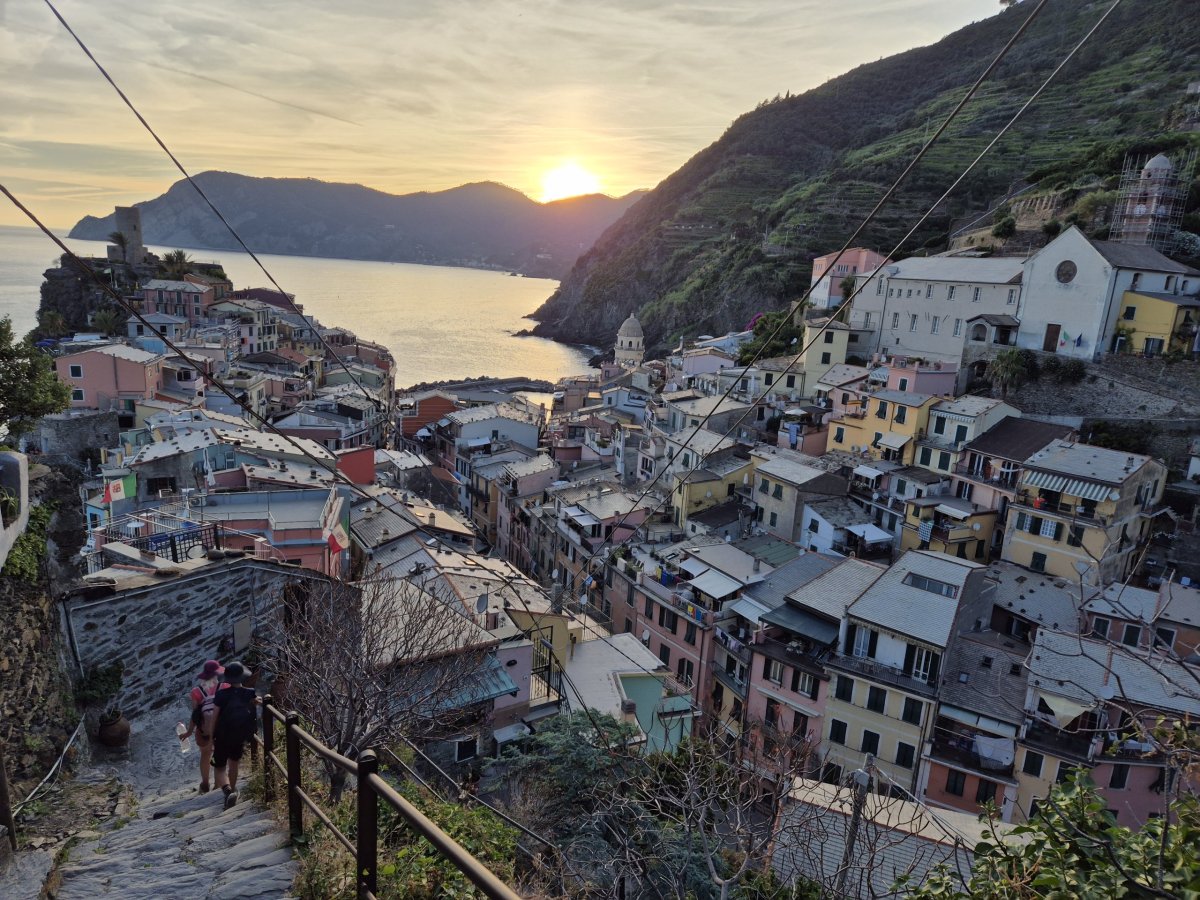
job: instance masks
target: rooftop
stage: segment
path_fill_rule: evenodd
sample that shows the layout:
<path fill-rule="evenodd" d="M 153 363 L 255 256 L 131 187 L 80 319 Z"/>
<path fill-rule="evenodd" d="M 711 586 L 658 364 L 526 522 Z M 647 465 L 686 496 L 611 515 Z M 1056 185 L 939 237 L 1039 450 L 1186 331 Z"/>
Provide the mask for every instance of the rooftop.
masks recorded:
<path fill-rule="evenodd" d="M 845 497 L 833 497 L 826 499 L 807 501 L 806 506 L 835 528 L 843 528 L 847 526 L 871 521 L 872 514 Z"/>
<path fill-rule="evenodd" d="M 838 364 L 831 367 L 818 381 L 817 386 L 823 386 L 827 388 L 839 387 L 852 382 L 866 379 L 870 373 L 866 367 L 847 364 Z"/>
<path fill-rule="evenodd" d="M 788 596 L 788 601 L 794 605 L 811 610 L 833 619 L 840 621 L 849 607 L 886 571 L 884 566 L 858 559 L 846 559 L 839 562 L 827 571 L 794 590 Z"/>
<path fill-rule="evenodd" d="M 792 592 L 820 577 L 839 564 L 839 559 L 816 552 L 803 552 L 800 556 L 784 563 L 773 571 L 764 579 L 746 588 L 743 596 L 751 598 L 769 609 L 781 606 Z"/>
<path fill-rule="evenodd" d="M 1094 240 L 1084 236 L 1105 260 L 1117 268 L 1147 270 L 1156 272 L 1182 274 L 1200 274 L 1194 269 L 1170 259 L 1149 245 L 1143 245 Z"/>
<path fill-rule="evenodd" d="M 966 258 L 960 257 L 934 256 L 930 257 L 911 257 L 900 262 L 887 265 L 883 271 L 891 279 L 900 279 L 943 282 L 1001 284 L 1020 284 L 1023 272 L 1024 259 L 1019 257 Z"/>
<path fill-rule="evenodd" d="M 1121 485 L 1135 472 L 1152 460 L 1147 456 L 1062 440 L 1055 440 L 1026 459 L 1026 467 L 1068 476 L 1102 482 L 1106 484 Z"/>
<path fill-rule="evenodd" d="M 1002 404 L 1001 400 L 973 395 L 963 395 L 954 399 L 943 400 L 935 405 L 932 411 L 970 417 L 975 417 L 983 414 Z"/>
<path fill-rule="evenodd" d="M 849 614 L 864 621 L 939 647 L 946 647 L 951 635 L 963 589 L 971 572 L 982 569 L 980 564 L 930 551 L 909 550 L 848 608 Z M 956 591 L 956 596 L 950 597 L 906 583 L 910 575 L 917 575 L 952 586 Z"/>
<path fill-rule="evenodd" d="M 162 359 L 162 354 L 153 353 L 123 344 L 117 343 L 110 343 L 97 346 L 82 347 L 66 354 L 61 357 L 65 359 L 86 353 L 96 353 L 137 363 L 148 364 Z"/>
<path fill-rule="evenodd" d="M 142 290 L 154 290 L 173 291 L 193 293 L 204 293 L 207 288 L 186 281 L 182 281 L 159 279 L 151 279 L 141 283 Z"/>
<path fill-rule="evenodd" d="M 1056 630 L 1069 630 L 1077 627 L 1080 596 L 1079 585 L 1051 575 L 1036 573 L 1010 562 L 998 561 L 988 565 L 986 575 L 989 582 L 994 586 L 993 603 L 995 607 L 1009 611 L 1027 621 Z"/>
<path fill-rule="evenodd" d="M 967 444 L 965 449 L 987 456 L 1022 462 L 1055 440 L 1064 438 L 1073 431 L 1069 426 L 1054 424 L 1008 415 L 978 437 Z"/>
<path fill-rule="evenodd" d="M 830 473 L 824 470 L 807 464 L 796 459 L 781 455 L 776 455 L 767 458 L 755 471 L 756 474 L 768 476 L 777 480 L 798 486 L 805 484 Z"/>

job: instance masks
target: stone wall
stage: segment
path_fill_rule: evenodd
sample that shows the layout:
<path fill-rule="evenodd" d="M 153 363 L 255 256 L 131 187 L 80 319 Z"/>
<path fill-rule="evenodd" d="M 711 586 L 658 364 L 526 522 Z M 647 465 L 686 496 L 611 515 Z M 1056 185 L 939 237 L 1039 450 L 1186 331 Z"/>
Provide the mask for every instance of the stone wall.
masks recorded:
<path fill-rule="evenodd" d="M 243 558 L 209 563 L 191 572 L 164 579 L 148 577 L 135 586 L 119 590 L 109 587 L 83 587 L 62 599 L 66 635 L 83 670 L 121 660 L 126 666 L 119 704 L 128 718 L 175 703 L 185 710 L 184 698 L 204 661 L 213 657 L 227 662 L 244 648 L 233 646 L 235 624 L 244 620 L 257 630 L 273 623 L 277 600 L 288 583 L 324 580 L 315 572 L 270 562 Z"/>
<path fill-rule="evenodd" d="M 112 411 L 76 410 L 44 417 L 39 423 L 37 430 L 32 437 L 32 446 L 47 457 L 78 461 L 88 458 L 99 461 L 99 449 L 116 446 L 121 431 L 117 413 Z"/>

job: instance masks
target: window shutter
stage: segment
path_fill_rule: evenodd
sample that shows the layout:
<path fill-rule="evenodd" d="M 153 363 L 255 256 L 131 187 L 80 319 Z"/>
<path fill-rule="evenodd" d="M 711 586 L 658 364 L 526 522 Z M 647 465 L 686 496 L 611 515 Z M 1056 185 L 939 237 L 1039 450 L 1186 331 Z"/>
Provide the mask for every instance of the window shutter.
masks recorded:
<path fill-rule="evenodd" d="M 1053 539 L 1057 541 L 1061 540 L 1063 532 L 1064 527 L 1062 523 L 1056 523 Z"/>
<path fill-rule="evenodd" d="M 1016 526 L 1016 531 L 1027 531 L 1027 523 L 1028 517 L 1024 512 L 1020 512 L 1017 517 Z"/>
<path fill-rule="evenodd" d="M 852 654 L 856 638 L 857 628 L 857 624 L 849 624 L 847 628 L 846 640 L 844 650 L 844 652 L 847 656 Z"/>
<path fill-rule="evenodd" d="M 762 674 L 765 679 L 769 679 L 770 671 L 771 661 L 769 657 L 764 657 L 764 661 Z"/>
<path fill-rule="evenodd" d="M 916 649 L 914 645 L 906 644 L 905 657 L 903 667 L 903 671 L 905 675 L 912 675 Z"/>
<path fill-rule="evenodd" d="M 868 651 L 868 657 L 874 659 L 876 655 L 877 644 L 878 640 L 878 633 L 872 630 L 869 634 Z"/>
<path fill-rule="evenodd" d="M 933 653 L 931 656 L 930 668 L 928 684 L 936 686 L 938 682 L 938 676 L 940 660 L 940 654 Z"/>
<path fill-rule="evenodd" d="M 799 691 L 800 674 L 801 674 L 799 669 L 793 669 L 792 672 L 791 685 L 791 689 L 794 693 Z"/>

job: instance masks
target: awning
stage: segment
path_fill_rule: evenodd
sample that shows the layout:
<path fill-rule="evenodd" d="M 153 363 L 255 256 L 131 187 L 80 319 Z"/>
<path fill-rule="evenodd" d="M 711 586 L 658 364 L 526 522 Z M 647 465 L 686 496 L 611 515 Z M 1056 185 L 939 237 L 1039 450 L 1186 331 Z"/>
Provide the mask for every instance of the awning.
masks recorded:
<path fill-rule="evenodd" d="M 885 474 L 878 470 L 865 465 L 859 465 L 854 468 L 853 474 L 866 478 L 873 479 L 881 476 Z"/>
<path fill-rule="evenodd" d="M 493 732 L 493 736 L 497 744 L 502 744 L 530 734 L 531 732 L 528 726 L 521 722 L 517 722 L 510 725 L 497 729 Z"/>
<path fill-rule="evenodd" d="M 811 639 L 820 644 L 825 645 L 832 643 L 838 638 L 839 625 L 790 604 L 785 604 L 762 616 L 762 622 L 776 625 Z"/>
<path fill-rule="evenodd" d="M 935 511 L 940 512 L 955 519 L 964 520 L 971 514 L 971 510 L 966 510 L 946 504 L 939 504 L 935 507 Z"/>
<path fill-rule="evenodd" d="M 742 585 L 738 582 L 716 571 L 711 569 L 692 579 L 689 583 L 698 590 L 711 597 L 718 600 L 731 595 L 740 590 Z"/>
<path fill-rule="evenodd" d="M 1010 738 L 1015 738 L 1018 732 L 1018 727 L 1013 724 L 997 720 L 969 711 L 943 704 L 939 707 L 938 714 L 945 717 L 973 727 L 979 728 L 990 733 Z"/>
<path fill-rule="evenodd" d="M 1069 724 L 1081 715 L 1094 707 L 1057 695 L 1039 691 L 1039 698 L 1045 702 L 1053 712 L 1056 723 L 1061 729 Z"/>
<path fill-rule="evenodd" d="M 430 431 L 427 427 L 422 427 L 415 432 L 415 437 L 422 439 L 426 439 L 431 437 L 432 435 Z"/>
<path fill-rule="evenodd" d="M 911 440 L 911 436 L 893 432 L 887 432 L 880 438 L 879 442 L 881 445 L 890 449 L 898 450 L 902 448 Z"/>
<path fill-rule="evenodd" d="M 760 621 L 762 616 L 771 611 L 771 608 L 749 597 L 742 596 L 738 598 L 725 607 L 725 610 L 734 612 L 749 621 L 757 625 Z"/>
<path fill-rule="evenodd" d="M 873 543 L 885 541 L 891 542 L 894 537 L 890 533 L 870 523 L 858 524 L 848 526 L 846 530 L 858 536 L 867 543 Z"/>
<path fill-rule="evenodd" d="M 468 447 L 479 447 L 488 445 L 491 441 L 490 438 L 482 437 L 475 438 L 470 438 L 465 441 L 465 445 Z"/>
<path fill-rule="evenodd" d="M 709 566 L 700 560 L 689 557 L 680 564 L 680 568 L 690 575 L 695 576 L 699 575 L 708 570 Z"/>
<path fill-rule="evenodd" d="M 1027 472 L 1024 482 L 1030 486 L 1098 502 L 1110 499 L 1110 494 L 1118 492 L 1115 487 L 1048 472 L 1035 470 Z"/>

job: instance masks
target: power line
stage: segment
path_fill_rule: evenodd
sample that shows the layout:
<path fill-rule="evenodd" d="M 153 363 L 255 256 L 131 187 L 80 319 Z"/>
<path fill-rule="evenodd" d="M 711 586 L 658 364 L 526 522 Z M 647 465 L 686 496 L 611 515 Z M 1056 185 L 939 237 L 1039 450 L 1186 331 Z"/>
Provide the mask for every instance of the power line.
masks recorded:
<path fill-rule="evenodd" d="M 43 0 L 50 10 L 141 124 L 188 182 L 235 239 L 245 253 L 251 257 L 274 287 L 282 296 L 295 313 L 303 318 L 303 314 L 289 294 L 283 290 L 258 256 L 252 251 L 233 226 L 216 206 L 111 76 L 50 0 Z M 377 406 L 379 402 L 354 375 L 344 361 L 331 347 L 317 328 L 312 328 L 326 353 L 332 355 L 368 401 Z"/>

